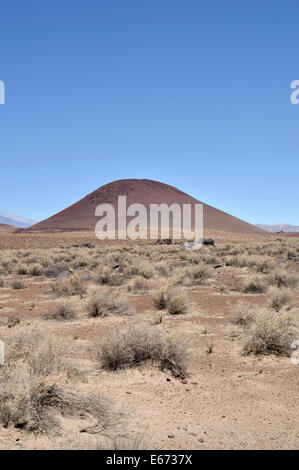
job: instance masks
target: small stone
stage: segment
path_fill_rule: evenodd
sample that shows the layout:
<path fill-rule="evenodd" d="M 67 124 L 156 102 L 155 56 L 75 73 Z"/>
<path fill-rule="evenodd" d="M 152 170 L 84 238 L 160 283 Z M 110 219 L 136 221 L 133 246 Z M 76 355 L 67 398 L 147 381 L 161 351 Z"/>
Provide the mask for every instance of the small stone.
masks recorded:
<path fill-rule="evenodd" d="M 168 438 L 173 439 L 175 436 L 173 434 L 169 434 L 168 437 Z"/>
<path fill-rule="evenodd" d="M 205 440 L 201 438 L 200 437 L 199 442 L 203 443 L 204 441 Z"/>

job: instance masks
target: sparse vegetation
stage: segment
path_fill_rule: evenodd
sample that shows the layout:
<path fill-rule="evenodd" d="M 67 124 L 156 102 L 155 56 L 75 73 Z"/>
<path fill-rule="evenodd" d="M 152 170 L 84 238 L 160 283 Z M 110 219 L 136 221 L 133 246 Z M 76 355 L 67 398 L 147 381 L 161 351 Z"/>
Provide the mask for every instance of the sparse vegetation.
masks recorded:
<path fill-rule="evenodd" d="M 14 290 L 18 290 L 23 289 L 26 287 L 24 283 L 20 280 L 16 279 L 18 280 L 15 280 L 11 282 L 11 286 Z"/>
<path fill-rule="evenodd" d="M 89 296 L 87 307 L 89 316 L 94 317 L 105 316 L 109 314 L 124 315 L 132 314 L 133 310 L 127 302 L 108 290 L 102 289 L 100 290 L 92 290 Z"/>
<path fill-rule="evenodd" d="M 161 370 L 168 369 L 177 377 L 185 376 L 186 372 L 186 361 L 187 357 L 186 346 L 178 340 L 172 337 L 166 338 L 156 330 L 145 325 L 140 325 L 132 327 L 126 328 L 107 337 L 100 342 L 98 352 L 98 356 L 102 369 L 113 371 L 120 369 L 135 367 L 147 361 L 152 361 L 157 364 Z"/>
<path fill-rule="evenodd" d="M 278 312 L 290 302 L 291 296 L 289 291 L 285 289 L 280 289 L 276 288 L 271 291 L 270 295 L 270 299 L 269 306 Z"/>
<path fill-rule="evenodd" d="M 249 327 L 245 330 L 244 347 L 244 353 L 246 354 L 265 355 L 272 354 L 285 356 L 290 354 L 290 347 L 291 343 L 294 338 L 294 332 L 291 320 L 289 315 L 285 313 L 280 313 L 265 309 L 261 309 L 255 316 Z"/>
<path fill-rule="evenodd" d="M 251 279 L 247 281 L 243 288 L 243 292 L 247 294 L 263 294 L 267 292 L 268 288 L 268 286 L 263 281 L 258 278 L 254 279 Z"/>
<path fill-rule="evenodd" d="M 68 321 L 74 320 L 77 316 L 77 315 L 73 308 L 70 304 L 65 303 L 61 303 L 61 304 L 55 306 L 54 310 L 51 312 L 45 314 L 44 318 L 47 320 L 51 320 Z"/>

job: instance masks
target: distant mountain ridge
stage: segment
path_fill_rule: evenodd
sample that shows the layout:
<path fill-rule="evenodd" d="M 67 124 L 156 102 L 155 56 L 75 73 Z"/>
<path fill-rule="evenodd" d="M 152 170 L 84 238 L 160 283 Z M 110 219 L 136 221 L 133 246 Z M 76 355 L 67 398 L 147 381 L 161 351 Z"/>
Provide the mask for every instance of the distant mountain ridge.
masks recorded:
<path fill-rule="evenodd" d="M 37 222 L 31 219 L 27 219 L 17 215 L 13 215 L 7 214 L 3 212 L 0 212 L 0 224 L 4 224 L 20 228 L 27 228 L 36 223 Z"/>
<path fill-rule="evenodd" d="M 273 225 L 261 224 L 257 224 L 256 226 L 270 232 L 276 233 L 282 231 L 288 233 L 299 233 L 299 226 L 295 226 L 288 224 L 279 224 Z"/>

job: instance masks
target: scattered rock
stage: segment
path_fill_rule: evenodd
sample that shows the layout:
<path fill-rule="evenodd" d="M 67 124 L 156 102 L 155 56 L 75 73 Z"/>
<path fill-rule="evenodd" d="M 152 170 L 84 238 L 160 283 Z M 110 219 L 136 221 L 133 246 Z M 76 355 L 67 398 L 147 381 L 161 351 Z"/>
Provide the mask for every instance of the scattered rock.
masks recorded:
<path fill-rule="evenodd" d="M 75 248 L 88 248 L 90 249 L 95 248 L 95 245 L 93 245 L 89 243 L 83 243 L 81 244 L 77 244 L 71 245 Z"/>
<path fill-rule="evenodd" d="M 173 439 L 175 436 L 173 434 L 169 434 L 168 437 L 168 438 Z"/>
<path fill-rule="evenodd" d="M 60 279 L 65 279 L 73 274 L 68 268 L 67 265 L 61 263 L 57 263 L 55 264 L 49 265 L 46 269 L 45 267 L 44 273 L 45 277 L 52 278 L 58 278 L 63 273 L 62 277 L 60 277 Z"/>
<path fill-rule="evenodd" d="M 172 240 L 169 238 L 167 239 L 160 239 L 156 240 L 155 244 L 163 244 L 170 245 L 172 244 Z"/>
<path fill-rule="evenodd" d="M 216 264 L 215 266 L 214 264 L 214 269 L 222 268 L 224 266 L 220 264 Z"/>
<path fill-rule="evenodd" d="M 206 238 L 208 239 L 202 238 L 198 239 L 200 240 L 194 241 L 189 241 L 182 244 L 182 249 L 187 250 L 191 250 L 196 251 L 200 249 L 203 245 L 206 246 L 215 246 L 215 243 L 213 239 L 211 238 Z"/>
<path fill-rule="evenodd" d="M 58 281 L 59 280 L 63 280 L 67 279 L 72 276 L 72 272 L 68 270 L 66 270 L 62 272 L 57 276 Z"/>

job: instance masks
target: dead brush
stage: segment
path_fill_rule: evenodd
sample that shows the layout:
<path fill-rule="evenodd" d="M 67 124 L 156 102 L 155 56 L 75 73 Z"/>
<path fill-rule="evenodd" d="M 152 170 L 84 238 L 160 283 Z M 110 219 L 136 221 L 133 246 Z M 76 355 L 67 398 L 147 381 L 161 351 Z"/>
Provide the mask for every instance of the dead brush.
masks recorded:
<path fill-rule="evenodd" d="M 40 276 L 42 275 L 44 270 L 42 265 L 36 263 L 31 266 L 29 266 L 28 270 L 28 274 L 32 276 Z"/>
<path fill-rule="evenodd" d="M 249 279 L 245 284 L 243 287 L 243 293 L 248 294 L 263 294 L 267 292 L 268 288 L 268 286 L 263 281 L 258 278 L 254 278 L 256 279 Z"/>
<path fill-rule="evenodd" d="M 19 324 L 20 324 L 20 318 L 16 315 L 10 315 L 7 320 L 7 327 L 10 328 L 11 328 Z"/>
<path fill-rule="evenodd" d="M 103 285 L 118 286 L 122 284 L 124 280 L 124 274 L 120 272 L 115 269 L 113 269 L 110 267 L 105 266 L 101 268 L 100 268 L 98 272 L 97 279 L 96 279 L 99 284 Z"/>
<path fill-rule="evenodd" d="M 51 287 L 50 294 L 54 297 L 66 297 L 71 295 L 70 287 L 68 282 L 66 281 L 60 281 L 62 282 L 57 282 Z"/>
<path fill-rule="evenodd" d="M 11 283 L 11 287 L 15 290 L 20 290 L 25 288 L 26 286 L 22 281 L 17 279 L 17 280 L 12 281 Z"/>
<path fill-rule="evenodd" d="M 59 304 L 55 306 L 54 310 L 45 314 L 44 317 L 45 320 L 50 320 L 67 321 L 71 321 L 77 318 L 77 315 L 72 306 L 73 305 L 64 302 Z"/>
<path fill-rule="evenodd" d="M 88 299 L 87 306 L 88 313 L 90 317 L 94 317 L 105 316 L 109 314 L 122 315 L 130 315 L 135 311 L 127 302 L 116 295 L 112 292 L 105 289 L 99 290 L 91 290 L 90 294 Z"/>
<path fill-rule="evenodd" d="M 169 277 L 173 271 L 173 266 L 174 265 L 161 262 L 154 265 L 154 268 L 158 275 L 165 277 Z"/>
<path fill-rule="evenodd" d="M 105 338 L 99 343 L 98 350 L 98 356 L 101 366 L 104 370 L 113 371 L 120 369 L 130 368 L 135 367 L 145 362 L 150 361 L 156 363 L 161 370 L 170 370 L 173 375 L 177 377 L 184 377 L 186 374 L 186 362 L 188 355 L 186 344 L 172 337 L 166 338 L 154 328 L 143 324 L 137 326 L 125 328 Z"/>
<path fill-rule="evenodd" d="M 60 416 L 67 417 L 75 417 L 82 421 L 82 432 L 107 435 L 111 432 L 119 431 L 123 424 L 124 414 L 113 409 L 109 401 L 100 395 L 95 393 L 87 395 L 77 394 L 60 387 L 41 376 L 31 375 L 25 370 L 15 370 L 11 368 L 5 374 L 5 381 L 0 384 L 0 421 L 4 427 L 13 426 L 38 434 L 48 434 L 60 426 Z M 92 417 L 93 425 L 89 424 Z"/>
<path fill-rule="evenodd" d="M 159 310 L 165 309 L 171 314 L 183 314 L 187 312 L 188 308 L 188 302 L 186 296 L 181 292 L 176 289 L 170 285 L 161 288 L 156 292 L 154 293 L 153 298 L 153 303 L 155 308 Z"/>
<path fill-rule="evenodd" d="M 12 426 L 36 433 L 49 433 L 59 425 L 59 415 L 70 415 L 79 417 L 88 416 L 95 418 L 95 429 L 99 430 L 109 426 L 112 416 L 100 396 L 84 396 L 73 394 L 55 385 L 60 378 L 69 376 L 70 364 L 67 359 L 69 352 L 66 343 L 53 336 L 49 336 L 39 331 L 34 333 L 20 333 L 8 336 L 6 340 L 6 362 L 0 369 L 0 421 L 3 426 Z"/>
<path fill-rule="evenodd" d="M 264 309 L 257 312 L 251 325 L 244 331 L 244 343 L 243 348 L 244 354 L 265 355 L 273 354 L 276 355 L 288 356 L 291 351 L 291 343 L 295 337 L 293 323 L 289 315 L 285 313 L 279 313 L 272 310 Z"/>
<path fill-rule="evenodd" d="M 135 293 L 146 292 L 149 290 L 149 286 L 147 282 L 142 278 L 137 278 L 133 280 L 132 280 L 128 286 L 127 285 L 127 290 L 130 292 Z"/>
<path fill-rule="evenodd" d="M 193 268 L 187 268 L 181 278 L 181 283 L 182 283 L 188 286 L 203 285 L 205 284 L 207 280 L 211 277 L 211 273 L 209 269 L 206 265 L 202 264 L 200 264 Z"/>
<path fill-rule="evenodd" d="M 279 311 L 284 307 L 288 305 L 291 299 L 290 291 L 286 289 L 273 288 L 270 293 L 270 297 L 269 304 L 270 308 L 271 308 L 278 312 Z"/>
<path fill-rule="evenodd" d="M 28 267 L 26 265 L 22 264 L 23 265 L 19 265 L 17 268 L 17 274 L 20 275 L 24 275 L 28 274 Z"/>
<path fill-rule="evenodd" d="M 83 282 L 79 274 L 78 273 L 74 273 L 69 279 L 68 281 L 69 285 L 69 289 L 72 295 L 77 295 L 81 298 L 83 298 L 86 293 L 86 287 Z"/>
<path fill-rule="evenodd" d="M 233 321 L 232 319 L 232 324 L 238 325 L 243 327 L 245 328 L 249 326 L 252 322 L 254 318 L 254 313 L 253 309 L 249 308 L 247 305 L 239 304 L 234 314 Z"/>
<path fill-rule="evenodd" d="M 287 271 L 283 269 L 278 268 L 271 273 L 268 278 L 269 279 L 269 283 L 279 288 L 288 288 L 293 289 L 298 285 L 299 279 L 298 275 L 295 274 Z"/>

